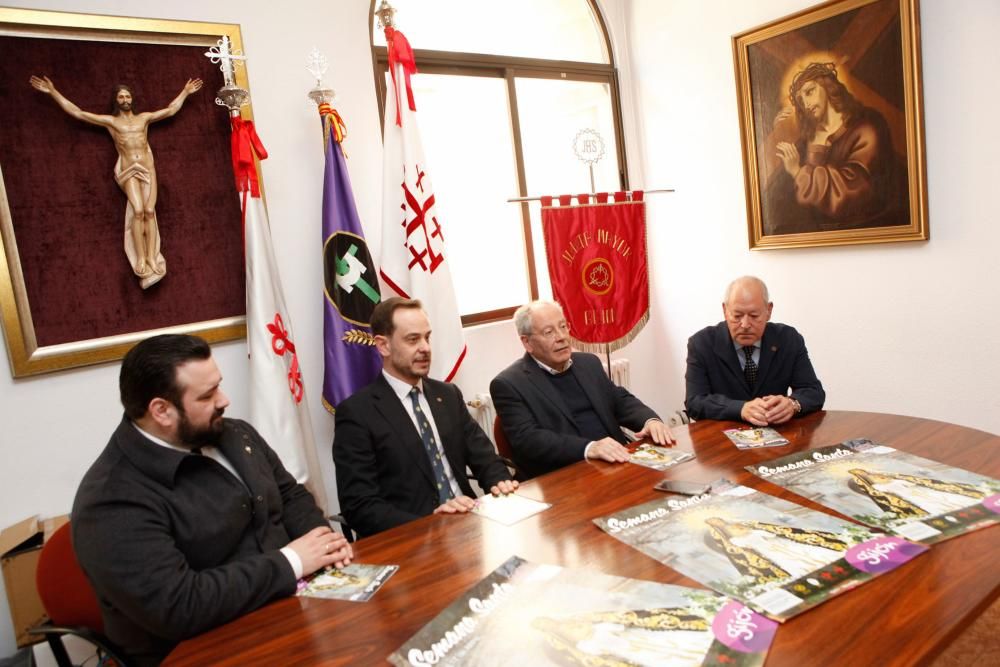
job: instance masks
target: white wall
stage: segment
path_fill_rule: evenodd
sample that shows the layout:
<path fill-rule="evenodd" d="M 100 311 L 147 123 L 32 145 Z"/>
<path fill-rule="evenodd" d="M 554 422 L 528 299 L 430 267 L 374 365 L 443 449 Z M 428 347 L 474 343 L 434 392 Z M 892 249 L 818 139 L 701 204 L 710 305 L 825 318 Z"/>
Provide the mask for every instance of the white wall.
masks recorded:
<path fill-rule="evenodd" d="M 1000 144 L 997 127 L 989 122 L 1000 100 L 987 65 L 996 59 L 988 46 L 1000 28 L 1000 6 L 991 0 L 926 0 L 923 4 L 924 73 L 931 235 L 930 243 L 750 253 L 746 248 L 745 213 L 730 35 L 808 5 L 794 0 L 689 2 L 606 0 L 603 5 L 621 69 L 629 156 L 634 187 L 676 187 L 678 193 L 649 199 L 650 255 L 653 274 L 653 318 L 643 333 L 620 355 L 633 358 L 633 388 L 663 415 L 682 405 L 685 344 L 689 333 L 720 318 L 720 294 L 729 277 L 752 271 L 768 280 L 776 302 L 775 319 L 792 322 L 804 333 L 833 409 L 864 409 L 927 416 L 1000 432 L 995 398 L 1000 305 L 987 280 L 986 265 L 1000 240 L 998 204 L 982 195 L 999 179 L 993 148 Z M 349 167 L 362 220 L 369 225 L 379 217 L 381 182 L 379 128 L 368 40 L 368 0 L 281 3 L 179 0 L 174 2 L 74 0 L 5 1 L 10 6 L 233 23 L 241 23 L 258 129 L 271 156 L 262 166 L 275 246 L 305 376 L 319 454 L 331 499 L 335 499 L 330 451 L 334 420 L 321 408 L 321 259 L 318 252 L 322 144 L 315 107 L 304 95 L 313 84 L 303 65 L 313 44 L 324 50 L 332 65 L 326 81 L 339 92 L 336 105 L 348 123 Z M 103 447 L 119 418 L 116 364 L 15 381 L 0 371 L 0 527 L 32 514 L 50 515 L 67 512 L 82 474 Z M 458 381 L 467 395 L 486 391 L 491 377 L 520 353 L 510 323 L 468 329 L 469 356 Z M 247 414 L 247 368 L 243 343 L 216 346 L 235 417 Z M 0 602 L 0 657 L 16 650 L 5 606 Z"/>
<path fill-rule="evenodd" d="M 1000 92 L 991 82 L 996 61 L 995 36 L 1000 28 L 1000 4 L 992 0 L 925 0 L 921 3 L 924 98 L 930 242 L 750 252 L 747 248 L 746 215 L 731 36 L 814 4 L 808 0 L 758 0 L 754 2 L 671 2 L 636 0 L 625 2 L 633 71 L 631 83 L 638 96 L 639 125 L 644 128 L 642 166 L 647 187 L 675 187 L 678 193 L 649 199 L 650 261 L 656 273 L 653 328 L 658 354 L 646 360 L 666 382 L 661 389 L 669 406 L 682 400 L 686 336 L 721 317 L 721 293 L 730 278 L 749 272 L 767 280 L 775 303 L 774 320 L 792 323 L 804 334 L 815 366 L 827 390 L 827 408 L 875 411 L 924 416 L 1000 433 L 997 393 L 1000 368 L 1000 301 L 997 297 L 995 259 L 1000 242 L 1000 205 L 995 195 L 1000 169 L 992 149 L 1000 144 L 1000 131 L 995 121 Z"/>

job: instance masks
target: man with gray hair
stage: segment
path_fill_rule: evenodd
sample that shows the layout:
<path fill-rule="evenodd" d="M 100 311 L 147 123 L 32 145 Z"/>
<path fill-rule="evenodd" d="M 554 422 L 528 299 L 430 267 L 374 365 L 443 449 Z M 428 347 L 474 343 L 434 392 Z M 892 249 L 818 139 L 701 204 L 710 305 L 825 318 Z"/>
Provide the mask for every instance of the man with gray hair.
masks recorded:
<path fill-rule="evenodd" d="M 669 429 L 654 412 L 625 389 L 611 383 L 596 355 L 572 352 L 568 326 L 560 304 L 548 301 L 533 301 L 519 308 L 515 313 L 514 322 L 526 354 L 499 374 L 491 383 L 490 390 L 504 433 L 511 444 L 514 462 L 526 477 L 534 477 L 586 459 L 598 459 L 614 463 L 625 462 L 629 459 L 628 439 L 622 431 L 623 426 L 635 431 L 638 439 L 648 438 L 658 445 L 673 444 L 673 439 Z"/>
<path fill-rule="evenodd" d="M 785 423 L 794 417 L 821 409 L 825 400 L 825 393 L 810 361 L 803 337 L 792 326 L 769 322 L 773 307 L 764 281 L 752 276 L 744 276 L 733 281 L 726 290 L 723 303 L 724 321 L 701 330 L 689 338 L 686 377 L 686 410 L 693 419 L 740 420 L 759 426 Z"/>

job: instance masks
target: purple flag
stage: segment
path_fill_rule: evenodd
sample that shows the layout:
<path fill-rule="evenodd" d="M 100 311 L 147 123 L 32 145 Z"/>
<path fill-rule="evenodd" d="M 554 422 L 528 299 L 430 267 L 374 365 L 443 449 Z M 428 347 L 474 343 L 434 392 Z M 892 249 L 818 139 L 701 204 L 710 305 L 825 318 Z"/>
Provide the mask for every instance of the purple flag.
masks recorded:
<path fill-rule="evenodd" d="M 326 150 L 323 197 L 324 317 L 325 361 L 323 396 L 323 404 L 331 413 L 341 401 L 376 378 L 382 366 L 369 325 L 372 311 L 381 298 L 377 275 L 360 223 L 340 142 L 343 137 L 343 123 L 336 111 L 324 103 L 320 107 Z"/>

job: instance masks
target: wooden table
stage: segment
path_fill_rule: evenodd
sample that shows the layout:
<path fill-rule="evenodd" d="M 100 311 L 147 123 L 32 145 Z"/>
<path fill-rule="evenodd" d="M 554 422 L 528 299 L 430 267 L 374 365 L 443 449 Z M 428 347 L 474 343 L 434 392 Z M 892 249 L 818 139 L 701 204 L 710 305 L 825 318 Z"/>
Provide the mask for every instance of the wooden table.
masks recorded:
<path fill-rule="evenodd" d="M 652 486 L 665 476 L 704 482 L 723 477 L 819 509 L 815 504 L 745 472 L 742 466 L 861 437 L 1000 479 L 1000 437 L 964 427 L 916 418 L 857 412 L 819 412 L 778 428 L 791 444 L 763 450 L 737 450 L 721 432 L 733 423 L 705 421 L 674 429 L 681 449 L 693 451 L 698 457 L 663 473 L 635 465 L 582 462 L 522 485 L 521 494 L 554 504 L 549 510 L 510 527 L 473 515 L 428 517 L 355 543 L 356 562 L 400 565 L 400 569 L 368 603 L 289 597 L 179 645 L 168 658 L 168 665 L 335 664 L 354 665 L 385 664 L 385 658 L 462 593 L 514 554 L 534 562 L 600 570 L 609 574 L 702 588 L 698 584 L 609 536 L 590 520 L 658 497 Z M 767 667 L 813 665 L 911 665 L 928 663 L 1000 595 L 1000 527 L 980 530 L 933 546 L 929 552 L 893 571 L 788 621 L 779 629 L 767 660 Z"/>

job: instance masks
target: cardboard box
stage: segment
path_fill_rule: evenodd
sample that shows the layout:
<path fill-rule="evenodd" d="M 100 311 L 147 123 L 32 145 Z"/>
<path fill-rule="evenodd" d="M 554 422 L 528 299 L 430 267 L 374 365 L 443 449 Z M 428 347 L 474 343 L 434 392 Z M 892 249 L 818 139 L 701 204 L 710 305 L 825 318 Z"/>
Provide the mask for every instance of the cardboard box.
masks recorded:
<path fill-rule="evenodd" d="M 26 519 L 3 530 L 0 534 L 0 562 L 18 648 L 44 641 L 42 636 L 28 633 L 28 629 L 48 621 L 36 588 L 36 570 L 42 546 L 58 528 L 69 520 L 68 515 L 42 520 L 37 516 Z"/>

